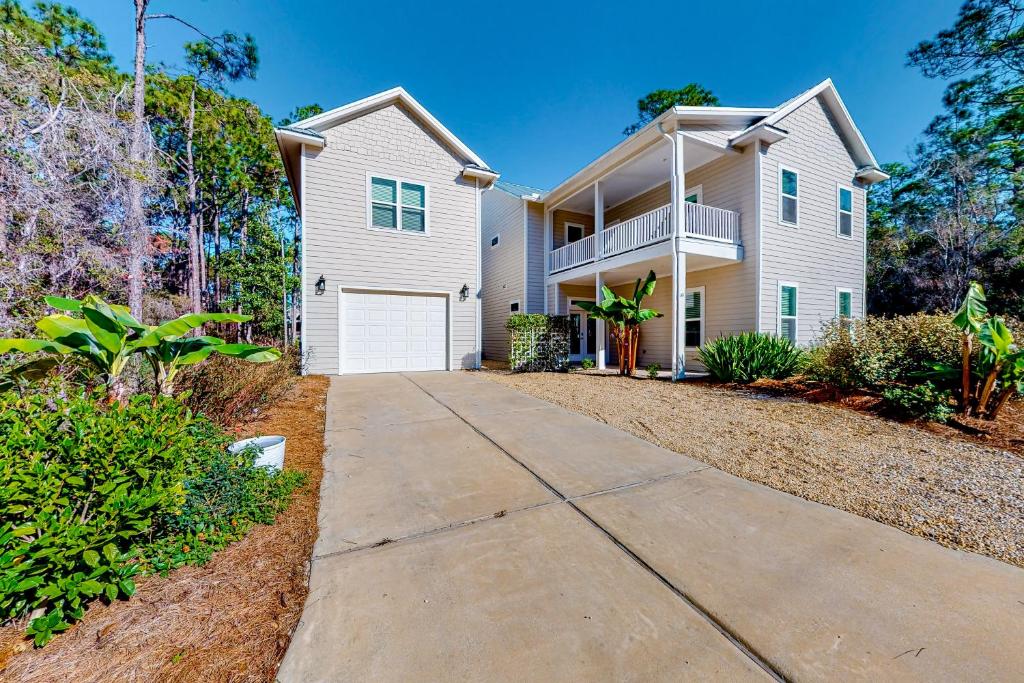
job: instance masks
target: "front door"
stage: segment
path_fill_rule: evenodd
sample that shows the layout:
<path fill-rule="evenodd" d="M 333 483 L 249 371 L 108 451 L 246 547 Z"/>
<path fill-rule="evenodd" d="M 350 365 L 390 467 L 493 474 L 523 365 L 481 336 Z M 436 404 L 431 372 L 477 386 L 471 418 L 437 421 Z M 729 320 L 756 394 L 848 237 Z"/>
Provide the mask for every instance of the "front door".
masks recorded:
<path fill-rule="evenodd" d="M 570 325 L 570 360 L 579 361 L 585 358 L 594 359 L 597 347 L 596 338 L 596 320 L 591 317 L 577 305 L 577 301 L 594 301 L 590 299 L 571 299 L 569 311 Z"/>

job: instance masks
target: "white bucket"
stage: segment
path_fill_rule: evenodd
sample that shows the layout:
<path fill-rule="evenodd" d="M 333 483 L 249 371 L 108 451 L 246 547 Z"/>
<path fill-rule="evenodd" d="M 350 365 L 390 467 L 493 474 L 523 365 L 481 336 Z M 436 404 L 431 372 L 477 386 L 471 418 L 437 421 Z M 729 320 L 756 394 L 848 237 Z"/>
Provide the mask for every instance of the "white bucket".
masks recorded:
<path fill-rule="evenodd" d="M 235 442 L 229 447 L 229 451 L 233 453 L 239 452 L 247 447 L 252 446 L 258 449 L 259 454 L 254 464 L 257 467 L 265 467 L 279 471 L 283 468 L 285 456 L 286 438 L 282 436 L 263 436 L 250 438 Z"/>

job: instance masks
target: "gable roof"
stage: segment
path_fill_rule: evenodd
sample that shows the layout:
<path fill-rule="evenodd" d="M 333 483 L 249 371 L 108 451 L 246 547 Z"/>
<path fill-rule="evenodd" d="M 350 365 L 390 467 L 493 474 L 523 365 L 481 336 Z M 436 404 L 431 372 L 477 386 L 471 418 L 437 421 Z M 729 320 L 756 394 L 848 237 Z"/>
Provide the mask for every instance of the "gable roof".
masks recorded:
<path fill-rule="evenodd" d="M 830 77 L 813 87 L 781 104 L 769 115 L 729 139 L 731 144 L 741 144 L 760 133 L 776 134 L 783 129 L 779 124 L 786 117 L 811 100 L 820 96 L 830 111 L 849 147 L 860 174 L 889 177 L 880 170 L 879 165 L 840 97 Z"/>
<path fill-rule="evenodd" d="M 308 118 L 295 123 L 288 127 L 292 129 L 304 129 L 321 133 L 345 121 L 353 119 L 390 104 L 400 103 L 414 114 L 434 133 L 465 159 L 474 165 L 486 170 L 491 170 L 483 160 L 448 129 L 403 88 L 399 86 Z"/>

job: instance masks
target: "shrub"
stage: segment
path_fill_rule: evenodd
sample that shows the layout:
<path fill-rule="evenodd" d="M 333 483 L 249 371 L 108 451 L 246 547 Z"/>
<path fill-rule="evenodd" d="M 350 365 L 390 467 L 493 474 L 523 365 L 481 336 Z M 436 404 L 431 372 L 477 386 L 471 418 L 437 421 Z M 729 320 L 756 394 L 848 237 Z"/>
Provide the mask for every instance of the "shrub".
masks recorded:
<path fill-rule="evenodd" d="M 583 358 L 581 361 L 581 367 L 586 370 L 593 369 L 595 366 L 595 360 L 588 358 Z"/>
<path fill-rule="evenodd" d="M 734 382 L 750 382 L 760 379 L 784 379 L 794 374 L 801 364 L 803 352 L 786 339 L 772 335 L 750 332 L 746 332 L 737 335 L 721 337 L 708 343 L 698 350 L 697 357 L 713 377 L 721 381 Z"/>
<path fill-rule="evenodd" d="M 918 314 L 892 318 L 872 317 L 856 320 L 832 321 L 823 327 L 811 351 L 804 371 L 809 378 L 847 388 L 879 389 L 893 383 L 912 384 L 915 377 L 929 371 L 937 364 L 955 364 L 959 358 L 959 333 L 948 315 Z"/>
<path fill-rule="evenodd" d="M 295 349 L 288 349 L 278 363 L 242 364 L 225 357 L 213 356 L 203 365 L 186 369 L 179 378 L 178 383 L 181 390 L 177 397 L 196 413 L 201 413 L 220 425 L 227 427 L 251 417 L 263 407 L 283 395 L 293 384 L 301 369 L 301 357 Z"/>
<path fill-rule="evenodd" d="M 652 362 L 646 367 L 648 377 L 651 379 L 657 379 L 658 375 L 661 370 L 660 364 L 656 362 Z"/>
<path fill-rule="evenodd" d="M 509 365 L 512 372 L 565 370 L 569 363 L 570 335 L 570 322 L 568 316 L 559 316 L 540 314 L 514 314 L 509 316 L 506 322 L 506 328 L 509 333 Z"/>
<path fill-rule="evenodd" d="M 278 509 L 284 491 L 295 487 L 294 477 L 272 478 L 267 473 L 245 473 L 243 460 L 229 460 L 224 450 L 229 440 L 206 418 L 197 416 L 173 398 L 138 396 L 127 402 L 109 404 L 105 391 L 41 392 L 19 396 L 13 392 L 0 395 L 0 619 L 16 618 L 36 609 L 44 613 L 31 621 L 28 632 L 40 646 L 82 616 L 85 603 L 98 596 L 109 601 L 134 594 L 133 576 L 140 570 L 139 560 L 176 534 L 188 535 L 195 527 L 189 519 L 222 518 L 221 507 L 244 529 Z M 189 513 L 181 528 L 172 527 L 167 520 Z M 226 486 L 225 471 L 241 485 Z M 214 494 L 215 487 L 225 484 L 225 491 Z M 222 534 L 222 523 L 210 526 Z"/>
<path fill-rule="evenodd" d="M 951 392 L 947 390 L 939 390 L 930 382 L 925 383 L 911 386 L 901 385 L 895 385 L 885 388 L 882 393 L 886 405 L 898 415 L 904 418 L 933 420 L 939 422 L 947 422 L 954 412 L 951 402 Z"/>

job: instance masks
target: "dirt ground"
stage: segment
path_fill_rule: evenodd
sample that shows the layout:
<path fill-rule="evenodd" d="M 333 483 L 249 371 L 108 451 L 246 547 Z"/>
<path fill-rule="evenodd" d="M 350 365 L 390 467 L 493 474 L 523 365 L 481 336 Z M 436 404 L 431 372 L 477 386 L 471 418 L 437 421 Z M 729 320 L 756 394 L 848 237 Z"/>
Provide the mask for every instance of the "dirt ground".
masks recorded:
<path fill-rule="evenodd" d="M 1004 448 L 1016 447 L 1017 453 L 987 446 L 948 427 L 921 428 L 835 404 L 810 402 L 756 388 L 737 390 L 704 383 L 638 379 L 588 373 L 511 373 L 487 369 L 481 376 L 594 418 L 738 476 L 792 494 L 864 516 L 951 547 L 971 551 L 1024 567 L 1024 441 L 1012 435 L 1024 436 L 1019 403 L 1008 414 L 1010 423 L 995 442 Z"/>
<path fill-rule="evenodd" d="M 109 681 L 272 681 L 300 616 L 307 592 L 308 562 L 317 533 L 317 514 L 322 463 L 327 377 L 305 377 L 258 420 L 241 428 L 242 435 L 281 434 L 287 437 L 286 466 L 306 472 L 309 479 L 274 525 L 256 527 L 241 541 L 221 551 L 205 566 L 180 568 L 165 578 L 154 576 L 137 581 L 138 591 L 132 599 L 105 605 L 96 601 L 76 627 L 37 651 L 21 637 L 22 628 L 0 628 L 0 681 L 73 681 L 77 683 Z"/>

